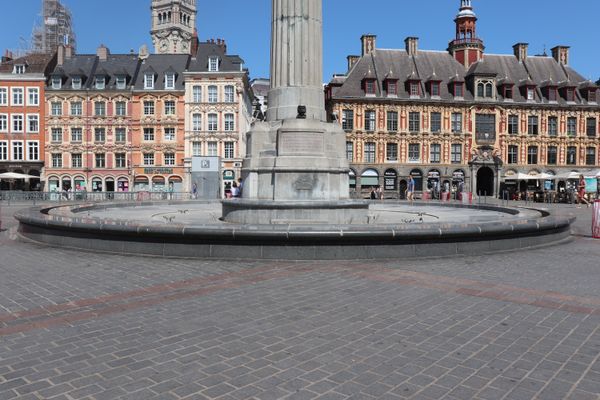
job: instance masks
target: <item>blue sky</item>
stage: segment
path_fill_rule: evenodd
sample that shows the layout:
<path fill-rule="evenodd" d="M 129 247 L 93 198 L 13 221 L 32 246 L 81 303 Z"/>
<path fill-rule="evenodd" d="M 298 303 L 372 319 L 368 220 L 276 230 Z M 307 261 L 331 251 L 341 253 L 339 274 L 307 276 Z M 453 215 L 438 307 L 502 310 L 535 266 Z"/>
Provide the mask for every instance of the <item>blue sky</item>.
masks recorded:
<path fill-rule="evenodd" d="M 497 54 L 512 53 L 512 45 L 518 42 L 529 42 L 531 54 L 538 54 L 559 44 L 571 45 L 571 65 L 584 76 L 596 80 L 600 77 L 600 48 L 597 41 L 600 36 L 600 0 L 472 0 L 479 19 L 478 34 L 485 42 L 486 52 Z M 406 36 L 420 36 L 420 49 L 445 50 L 454 33 L 454 20 L 460 0 L 324 0 L 324 80 L 328 81 L 334 72 L 345 72 L 347 55 L 360 53 L 359 37 L 365 32 L 378 35 L 378 48 L 402 48 Z M 230 54 L 239 54 L 246 62 L 252 77 L 267 77 L 269 69 L 270 0 L 198 0 L 198 30 L 200 39 L 225 38 Z M 150 0 L 63 0 L 73 11 L 79 53 L 92 53 L 100 43 L 107 45 L 113 53 L 137 50 L 144 43 L 152 45 L 149 37 L 150 21 Z M 0 49 L 19 48 L 21 37 L 29 39 L 36 17 L 40 12 L 41 0 L 20 0 L 16 2 L 3 1 L 3 17 L 0 26 Z"/>

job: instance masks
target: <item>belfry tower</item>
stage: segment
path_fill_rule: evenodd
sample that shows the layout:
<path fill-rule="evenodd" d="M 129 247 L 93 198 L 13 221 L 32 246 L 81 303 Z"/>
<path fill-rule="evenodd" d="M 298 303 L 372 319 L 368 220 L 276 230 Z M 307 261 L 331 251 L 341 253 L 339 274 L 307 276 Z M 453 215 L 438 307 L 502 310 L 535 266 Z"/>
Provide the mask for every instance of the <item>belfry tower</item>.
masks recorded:
<path fill-rule="evenodd" d="M 151 6 L 152 22 L 151 35 L 156 54 L 190 54 L 195 31 L 197 10 L 196 4 L 196 0 L 152 0 Z"/>
<path fill-rule="evenodd" d="M 456 60 L 467 68 L 474 63 L 482 59 L 485 47 L 482 40 L 477 37 L 476 28 L 477 17 L 473 10 L 471 0 L 461 0 L 461 6 L 458 14 L 455 19 L 456 27 L 456 38 L 449 43 L 448 51 Z"/>

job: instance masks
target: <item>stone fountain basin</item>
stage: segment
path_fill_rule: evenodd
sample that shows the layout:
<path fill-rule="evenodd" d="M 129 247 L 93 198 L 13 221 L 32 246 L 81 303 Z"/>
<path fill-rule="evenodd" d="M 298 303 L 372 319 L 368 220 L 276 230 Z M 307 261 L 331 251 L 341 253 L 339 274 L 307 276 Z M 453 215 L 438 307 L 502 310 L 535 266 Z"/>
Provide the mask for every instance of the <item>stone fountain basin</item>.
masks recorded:
<path fill-rule="evenodd" d="M 20 236 L 24 239 L 57 246 L 115 253 L 185 258 L 320 260 L 390 259 L 440 256 L 472 255 L 550 245 L 567 240 L 570 236 L 570 226 L 574 220 L 531 209 L 498 207 L 489 205 L 467 206 L 462 204 L 377 202 L 369 205 L 369 223 L 361 224 L 286 223 L 282 224 L 238 224 L 221 221 L 221 203 L 185 202 L 143 202 L 139 203 L 109 203 L 30 208 L 17 213 Z"/>

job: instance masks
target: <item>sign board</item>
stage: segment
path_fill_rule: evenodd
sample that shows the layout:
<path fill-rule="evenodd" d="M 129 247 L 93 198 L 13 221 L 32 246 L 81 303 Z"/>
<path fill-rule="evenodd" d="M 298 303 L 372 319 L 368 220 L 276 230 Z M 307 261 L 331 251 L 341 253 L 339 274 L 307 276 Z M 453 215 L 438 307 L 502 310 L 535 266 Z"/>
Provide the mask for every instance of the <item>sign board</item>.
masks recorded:
<path fill-rule="evenodd" d="M 597 192 L 598 188 L 598 181 L 596 177 L 591 177 L 593 178 L 585 178 L 585 189 L 586 193 L 590 193 L 594 194 Z"/>
<path fill-rule="evenodd" d="M 215 157 L 194 156 L 192 159 L 192 172 L 218 172 L 220 164 L 219 157 Z"/>
<path fill-rule="evenodd" d="M 173 174 L 173 168 L 153 167 L 147 167 L 149 168 L 144 168 L 144 174 L 150 175 L 153 174 Z"/>

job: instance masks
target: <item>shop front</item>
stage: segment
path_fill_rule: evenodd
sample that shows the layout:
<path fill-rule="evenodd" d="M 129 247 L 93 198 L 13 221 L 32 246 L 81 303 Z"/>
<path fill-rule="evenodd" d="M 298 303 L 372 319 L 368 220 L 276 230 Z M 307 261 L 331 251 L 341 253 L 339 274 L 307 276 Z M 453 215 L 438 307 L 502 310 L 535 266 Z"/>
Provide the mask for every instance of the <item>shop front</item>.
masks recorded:
<path fill-rule="evenodd" d="M 396 170 L 392 169 L 389 169 L 384 172 L 384 191 L 386 192 L 386 196 L 392 196 L 396 198 L 398 197 L 398 174 Z"/>

